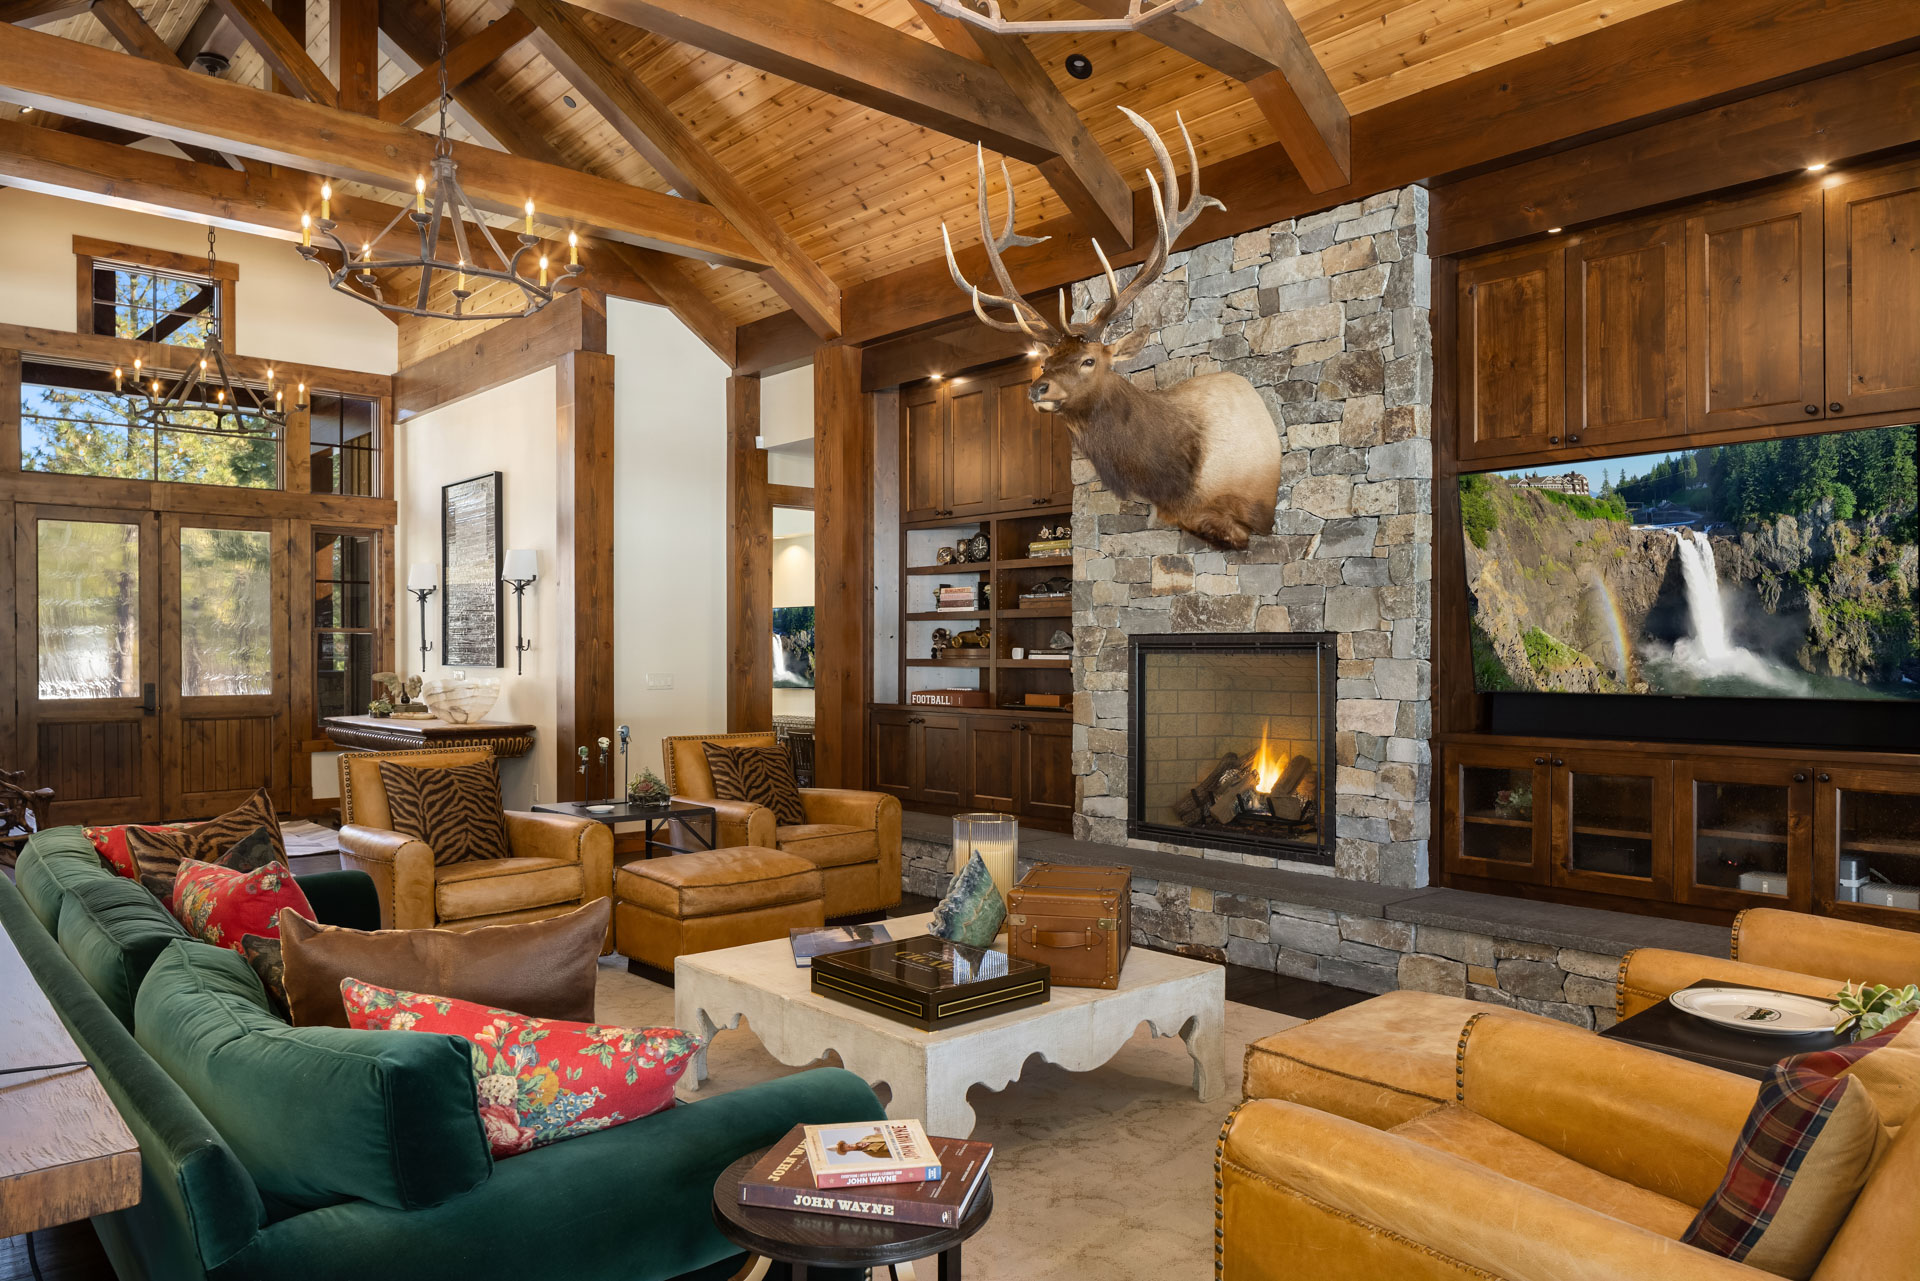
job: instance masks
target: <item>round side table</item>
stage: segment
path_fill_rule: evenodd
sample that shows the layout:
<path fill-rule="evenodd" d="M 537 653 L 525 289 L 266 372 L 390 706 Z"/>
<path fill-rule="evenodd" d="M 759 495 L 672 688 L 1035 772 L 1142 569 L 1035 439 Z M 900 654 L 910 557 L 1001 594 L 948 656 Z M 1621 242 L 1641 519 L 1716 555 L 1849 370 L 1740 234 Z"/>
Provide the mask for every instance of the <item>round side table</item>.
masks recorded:
<path fill-rule="evenodd" d="M 712 1213 L 715 1225 L 731 1243 L 772 1261 L 767 1281 L 804 1281 L 816 1269 L 860 1269 L 887 1267 L 891 1276 L 898 1264 L 938 1256 L 938 1281 L 962 1281 L 961 1245 L 985 1225 L 994 1207 L 990 1174 L 960 1223 L 953 1228 L 935 1227 L 810 1213 L 740 1204 L 738 1192 L 740 1182 L 764 1153 L 764 1149 L 738 1159 L 721 1174 L 714 1187 Z"/>

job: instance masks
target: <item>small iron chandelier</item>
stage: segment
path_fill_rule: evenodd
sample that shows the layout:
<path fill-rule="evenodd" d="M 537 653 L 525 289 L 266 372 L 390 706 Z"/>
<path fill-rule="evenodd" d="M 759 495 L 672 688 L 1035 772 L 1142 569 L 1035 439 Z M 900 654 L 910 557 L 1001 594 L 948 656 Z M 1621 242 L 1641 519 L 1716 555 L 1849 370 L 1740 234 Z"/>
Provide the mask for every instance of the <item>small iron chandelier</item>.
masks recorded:
<path fill-rule="evenodd" d="M 330 287 L 388 313 L 451 320 L 504 320 L 534 315 L 555 299 L 559 285 L 580 273 L 577 233 L 568 232 L 568 264 L 556 270 L 539 250 L 540 238 L 533 234 L 535 205 L 528 199 L 518 249 L 509 257 L 459 183 L 448 130 L 448 25 L 446 0 L 440 0 L 439 123 L 430 184 L 425 174 L 416 179 L 412 208 L 403 207 L 375 237 L 353 253 L 335 233 L 337 223 L 331 219 L 331 185 L 323 183 L 320 219 L 314 221 L 303 212 L 300 254 L 310 262 L 318 258 L 312 235 L 316 229 L 340 256 L 340 266 L 330 271 Z M 517 310 L 467 311 L 474 282 L 505 281 L 519 287 L 524 306 Z M 416 299 L 388 298 L 375 270 L 419 268 L 420 278 Z M 415 252 L 380 253 L 379 247 L 404 218 L 415 224 L 418 242 Z M 452 273 L 455 280 L 451 310 L 429 305 L 435 273 Z M 497 267 L 483 264 L 470 245 L 465 223 L 475 223 Z M 441 239 L 442 221 L 450 221 L 455 255 L 451 261 L 444 255 Z M 527 270 L 529 256 L 537 259 L 537 272 Z"/>
<path fill-rule="evenodd" d="M 209 307 L 212 317 L 198 362 L 182 374 L 165 374 L 144 368 L 142 359 L 134 359 L 132 371 L 134 390 L 139 396 L 131 409 L 137 424 L 159 428 L 180 426 L 182 413 L 207 414 L 213 418 L 213 431 L 256 432 L 262 424 L 281 432 L 286 428 L 289 408 L 303 411 L 308 408 L 305 383 L 298 382 L 289 407 L 285 385 L 276 383 L 273 367 L 269 365 L 265 389 L 235 380 L 227 364 L 221 333 L 223 318 L 217 304 Z M 208 226 L 208 277 L 211 289 L 218 291 L 214 227 Z M 126 371 L 118 366 L 111 371 L 116 392 L 125 392 Z"/>

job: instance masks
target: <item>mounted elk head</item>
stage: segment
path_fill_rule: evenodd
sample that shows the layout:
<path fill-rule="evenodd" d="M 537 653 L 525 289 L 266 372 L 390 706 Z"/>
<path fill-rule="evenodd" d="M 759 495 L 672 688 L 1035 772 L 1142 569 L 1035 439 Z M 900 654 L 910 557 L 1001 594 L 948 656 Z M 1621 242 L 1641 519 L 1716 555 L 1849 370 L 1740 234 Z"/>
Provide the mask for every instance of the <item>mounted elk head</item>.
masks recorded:
<path fill-rule="evenodd" d="M 985 293 L 961 274 L 944 221 L 941 229 L 953 282 L 971 296 L 974 312 L 988 327 L 1022 334 L 1046 350 L 1028 396 L 1038 410 L 1060 414 L 1104 484 L 1122 497 L 1151 502 L 1156 518 L 1189 531 L 1217 548 L 1244 549 L 1251 535 L 1272 533 L 1280 474 L 1280 434 L 1258 391 L 1238 374 L 1214 373 L 1195 376 L 1169 388 L 1145 390 L 1115 370 L 1143 349 L 1148 333 L 1137 329 L 1109 343 L 1105 331 L 1163 274 L 1175 242 L 1209 206 L 1225 208 L 1217 199 L 1199 193 L 1197 157 L 1183 121 L 1180 125 L 1195 189 L 1181 206 L 1175 164 L 1157 133 L 1136 112 L 1120 108 L 1148 139 L 1160 172 L 1147 178 L 1156 218 L 1156 238 L 1140 270 L 1122 287 L 1097 240 L 1093 246 L 1108 286 L 1106 298 L 1084 322 L 1071 322 L 1065 290 L 1060 290 L 1057 327 L 1016 290 L 1001 256 L 1007 248 L 1042 243 L 1015 231 L 1015 199 L 1004 161 L 1000 164 L 1008 199 L 1004 226 L 996 236 L 991 224 L 984 153 L 977 151 L 979 217 L 986 256 L 1000 293 Z M 987 309 L 1005 310 L 1011 319 L 996 319 Z"/>

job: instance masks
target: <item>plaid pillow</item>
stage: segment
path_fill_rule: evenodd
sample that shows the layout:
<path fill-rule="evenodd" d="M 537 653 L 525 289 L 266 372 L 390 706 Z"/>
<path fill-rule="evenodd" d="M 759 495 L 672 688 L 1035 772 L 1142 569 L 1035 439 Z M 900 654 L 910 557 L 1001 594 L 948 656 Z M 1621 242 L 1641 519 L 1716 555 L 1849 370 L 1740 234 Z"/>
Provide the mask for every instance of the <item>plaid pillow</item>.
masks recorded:
<path fill-rule="evenodd" d="M 705 741 L 702 745 L 713 779 L 716 797 L 725 800 L 752 802 L 773 810 L 778 826 L 802 825 L 808 821 L 788 750 L 783 746 L 733 746 Z"/>
<path fill-rule="evenodd" d="M 1904 1029 L 1906 1019 L 1879 1035 L 1845 1047 L 1799 1055 L 1777 1063 L 1760 1090 L 1719 1189 L 1682 1235 L 1684 1242 L 1780 1276 L 1803 1280 L 1812 1276 L 1863 1186 L 1886 1134 L 1870 1088 L 1850 1070 L 1889 1043 Z"/>

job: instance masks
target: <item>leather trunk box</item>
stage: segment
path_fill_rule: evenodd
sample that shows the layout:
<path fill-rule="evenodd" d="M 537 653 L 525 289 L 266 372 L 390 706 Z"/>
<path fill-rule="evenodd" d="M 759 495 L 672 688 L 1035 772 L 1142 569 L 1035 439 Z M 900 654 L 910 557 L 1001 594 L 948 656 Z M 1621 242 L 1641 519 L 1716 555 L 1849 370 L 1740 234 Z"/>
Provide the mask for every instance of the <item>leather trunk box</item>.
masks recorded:
<path fill-rule="evenodd" d="M 1011 890 L 1008 897 L 1009 952 L 1016 958 L 1049 966 L 1053 986 L 1114 989 L 1130 947 L 1130 870 L 1123 867 L 1074 866 L 1038 862 Z"/>

